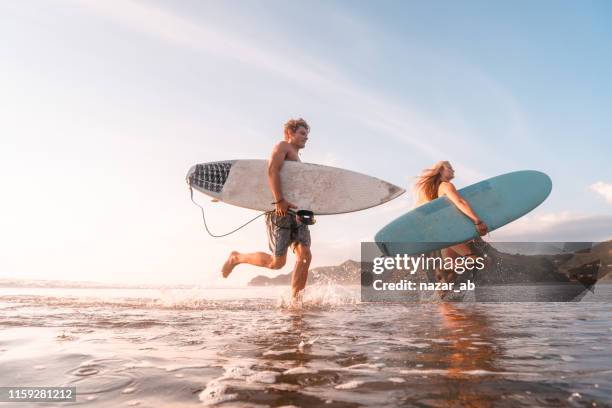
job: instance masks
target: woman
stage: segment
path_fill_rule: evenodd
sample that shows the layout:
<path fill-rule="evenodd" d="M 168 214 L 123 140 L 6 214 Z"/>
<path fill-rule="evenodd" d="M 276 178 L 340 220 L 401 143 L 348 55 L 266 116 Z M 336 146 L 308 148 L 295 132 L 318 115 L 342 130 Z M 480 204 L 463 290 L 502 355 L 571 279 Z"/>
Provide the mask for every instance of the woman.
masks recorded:
<path fill-rule="evenodd" d="M 417 196 L 417 206 L 418 206 L 442 196 L 446 196 L 458 209 L 474 223 L 476 231 L 482 236 L 488 233 L 488 226 L 478 216 L 468 202 L 459 193 L 451 181 L 454 177 L 454 170 L 448 161 L 440 161 L 431 168 L 424 170 L 417 180 L 414 188 Z M 468 257 L 475 257 L 474 240 L 468 242 L 459 244 L 453 246 L 442 250 L 442 257 L 448 257 L 455 258 L 459 256 Z M 436 274 L 437 280 L 450 281 L 454 280 L 455 275 L 454 271 L 440 271 Z"/>

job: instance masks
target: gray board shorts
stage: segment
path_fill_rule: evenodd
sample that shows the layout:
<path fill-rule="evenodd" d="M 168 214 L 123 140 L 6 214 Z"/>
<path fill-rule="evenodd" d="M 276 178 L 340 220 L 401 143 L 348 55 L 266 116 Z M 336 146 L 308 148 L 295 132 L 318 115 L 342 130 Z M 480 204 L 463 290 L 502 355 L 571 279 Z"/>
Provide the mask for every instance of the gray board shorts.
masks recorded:
<path fill-rule="evenodd" d="M 274 256 L 285 256 L 290 245 L 293 249 L 298 242 L 310 248 L 311 241 L 310 232 L 308 226 L 298 222 L 295 215 L 278 216 L 272 212 L 266 214 L 266 223 L 269 245 L 270 250 Z"/>

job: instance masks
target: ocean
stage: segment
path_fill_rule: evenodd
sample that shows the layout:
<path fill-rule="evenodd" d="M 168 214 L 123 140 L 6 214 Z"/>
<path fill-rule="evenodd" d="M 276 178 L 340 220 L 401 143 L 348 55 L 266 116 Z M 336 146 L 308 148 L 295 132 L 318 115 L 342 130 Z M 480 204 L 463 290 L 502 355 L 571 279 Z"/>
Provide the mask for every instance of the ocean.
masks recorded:
<path fill-rule="evenodd" d="M 114 289 L 0 288 L 0 386 L 76 386 L 77 402 L 0 403 L 5 406 L 171 407 L 317 407 L 597 407 L 612 406 L 612 303 L 605 301 L 562 303 L 403 303 L 361 303 L 359 287 L 331 286 L 308 287 L 301 309 L 288 307 L 289 287 L 252 287 L 217 289 Z M 599 299 L 612 299 L 612 284 L 594 287 Z"/>

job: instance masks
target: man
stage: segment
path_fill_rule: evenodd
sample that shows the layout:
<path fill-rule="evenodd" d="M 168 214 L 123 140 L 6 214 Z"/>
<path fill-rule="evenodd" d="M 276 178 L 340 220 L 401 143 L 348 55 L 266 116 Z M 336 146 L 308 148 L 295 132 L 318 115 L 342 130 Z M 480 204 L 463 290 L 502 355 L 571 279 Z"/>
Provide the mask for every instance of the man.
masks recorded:
<path fill-rule="evenodd" d="M 310 129 L 305 119 L 290 119 L 284 126 L 284 140 L 274 145 L 268 166 L 268 180 L 274 199 L 275 211 L 266 214 L 266 223 L 271 254 L 260 252 L 242 254 L 236 251 L 232 251 L 222 268 L 222 277 L 227 278 L 235 266 L 242 263 L 269 268 L 275 270 L 282 268 L 286 262 L 287 251 L 290 245 L 297 257 L 295 266 L 292 275 L 292 293 L 293 301 L 297 300 L 299 292 L 305 288 L 311 257 L 310 246 L 311 240 L 308 226 L 298 222 L 295 215 L 287 212 L 296 206 L 285 199 L 283 195 L 280 177 L 280 171 L 285 160 L 300 162 L 299 150 L 305 147 Z"/>

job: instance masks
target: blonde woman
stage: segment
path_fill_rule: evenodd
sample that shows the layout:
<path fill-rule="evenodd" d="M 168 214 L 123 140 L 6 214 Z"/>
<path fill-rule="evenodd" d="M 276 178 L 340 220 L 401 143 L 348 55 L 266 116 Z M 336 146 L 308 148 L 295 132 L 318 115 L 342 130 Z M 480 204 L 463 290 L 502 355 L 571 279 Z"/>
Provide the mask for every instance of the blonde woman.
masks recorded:
<path fill-rule="evenodd" d="M 462 197 L 451 181 L 454 177 L 454 169 L 448 161 L 440 161 L 430 168 L 423 171 L 417 180 L 414 187 L 418 206 L 426 203 L 440 197 L 445 196 L 467 217 L 474 223 L 476 231 L 482 236 L 488 232 L 488 227 L 475 212 L 467 200 Z M 475 249 L 473 246 L 473 241 L 468 241 L 470 242 L 458 244 L 442 250 L 442 257 L 453 257 L 464 256 L 462 257 L 474 256 Z M 441 270 L 436 276 L 440 280 L 449 281 L 454 279 L 455 275 L 454 271 L 446 271 L 445 275 Z"/>

